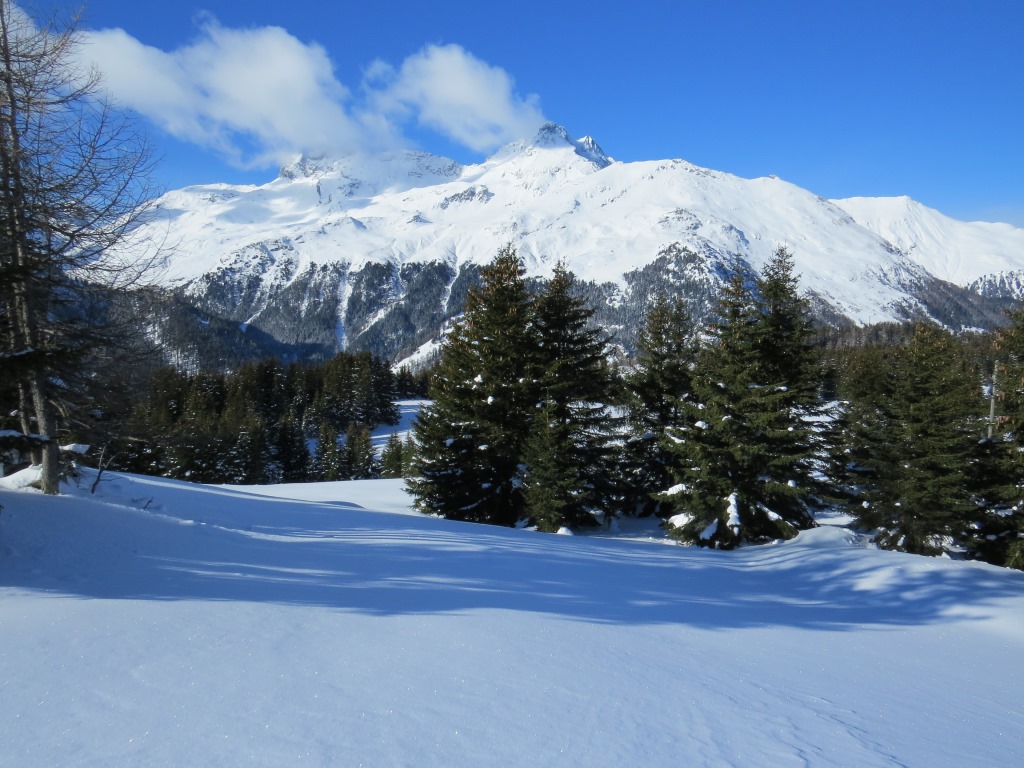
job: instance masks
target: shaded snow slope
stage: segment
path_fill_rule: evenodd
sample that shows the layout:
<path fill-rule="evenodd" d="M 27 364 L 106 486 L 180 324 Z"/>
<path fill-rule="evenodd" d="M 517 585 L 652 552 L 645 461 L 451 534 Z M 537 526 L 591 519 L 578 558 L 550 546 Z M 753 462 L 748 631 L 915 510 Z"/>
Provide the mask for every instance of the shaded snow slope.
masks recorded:
<path fill-rule="evenodd" d="M 1024 717 L 1019 702 L 1024 644 L 1024 574 L 988 566 L 876 551 L 842 528 L 805 531 L 792 542 L 723 553 L 631 541 L 552 536 L 397 514 L 409 506 L 399 480 L 253 488 L 208 487 L 127 475 L 110 475 L 95 498 L 78 492 L 58 498 L 0 490 L 0 678 L 2 766 L 296 765 L 887 766 L 1020 765 L 1024 760 Z"/>

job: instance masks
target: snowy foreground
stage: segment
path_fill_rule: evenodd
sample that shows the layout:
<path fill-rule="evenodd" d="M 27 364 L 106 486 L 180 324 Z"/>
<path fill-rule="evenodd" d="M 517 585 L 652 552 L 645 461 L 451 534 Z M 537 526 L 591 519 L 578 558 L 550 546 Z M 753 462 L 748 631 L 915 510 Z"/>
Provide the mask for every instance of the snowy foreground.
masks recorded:
<path fill-rule="evenodd" d="M 1024 766 L 1024 572 L 878 551 L 837 526 L 803 533 L 794 542 L 722 553 L 664 545 L 656 541 L 556 536 L 411 516 L 400 480 L 259 488 L 212 487 L 114 474 L 93 495 L 71 488 L 63 498 L 0 489 L 0 765 L 7 766 L 659 766 Z"/>

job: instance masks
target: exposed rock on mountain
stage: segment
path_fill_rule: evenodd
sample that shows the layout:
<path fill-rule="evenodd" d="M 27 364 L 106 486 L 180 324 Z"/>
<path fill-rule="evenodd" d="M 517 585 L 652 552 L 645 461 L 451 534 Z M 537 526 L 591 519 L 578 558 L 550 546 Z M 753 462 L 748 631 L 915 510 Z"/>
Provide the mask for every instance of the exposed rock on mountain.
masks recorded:
<path fill-rule="evenodd" d="M 233 323 L 239 334 L 258 332 L 275 345 L 302 354 L 364 348 L 397 360 L 435 338 L 446 321 L 460 312 L 467 288 L 502 244 L 513 242 L 535 278 L 547 277 L 557 260 L 564 260 L 600 306 L 599 317 L 628 349 L 651 294 L 660 291 L 690 296 L 699 314 L 730 267 L 758 269 L 778 245 L 791 249 L 802 285 L 825 322 L 860 324 L 927 316 L 955 328 L 993 325 L 1009 300 L 1020 297 L 1024 262 L 1024 231 L 1004 224 L 960 223 L 906 198 L 827 200 L 777 178 L 744 179 L 677 160 L 622 163 L 610 159 L 592 138 L 573 140 L 563 127 L 547 123 L 532 140 L 511 143 L 480 164 L 466 166 L 418 151 L 371 157 L 301 158 L 263 186 L 206 185 L 177 190 L 160 198 L 152 223 L 172 244 L 163 278 L 166 289 L 203 316 Z"/>

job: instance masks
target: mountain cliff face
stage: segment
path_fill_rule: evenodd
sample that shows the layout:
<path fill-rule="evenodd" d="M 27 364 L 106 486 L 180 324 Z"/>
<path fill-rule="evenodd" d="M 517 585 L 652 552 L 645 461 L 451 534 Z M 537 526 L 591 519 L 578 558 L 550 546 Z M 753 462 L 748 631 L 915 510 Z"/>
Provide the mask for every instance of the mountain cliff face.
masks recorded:
<path fill-rule="evenodd" d="M 460 312 L 466 292 L 502 244 L 514 243 L 532 275 L 543 279 L 560 259 L 583 281 L 604 325 L 628 348 L 652 293 L 686 294 L 700 314 L 730 267 L 758 269 L 778 245 L 790 248 L 803 286 L 822 318 L 831 323 L 868 323 L 928 316 L 956 329 L 997 323 L 1001 306 L 1019 297 L 1024 265 L 1024 230 L 1002 225 L 960 223 L 906 199 L 856 199 L 829 201 L 777 178 L 745 179 L 675 160 L 623 163 L 609 159 L 593 139 L 573 140 L 562 127 L 548 123 L 532 140 L 509 144 L 482 163 L 468 166 L 420 152 L 400 152 L 376 157 L 302 158 L 263 186 L 206 185 L 171 192 L 160 199 L 150 226 L 171 244 L 161 280 L 178 301 L 201 313 L 307 354 L 312 350 L 367 349 L 398 360 L 436 338 L 445 322 Z"/>

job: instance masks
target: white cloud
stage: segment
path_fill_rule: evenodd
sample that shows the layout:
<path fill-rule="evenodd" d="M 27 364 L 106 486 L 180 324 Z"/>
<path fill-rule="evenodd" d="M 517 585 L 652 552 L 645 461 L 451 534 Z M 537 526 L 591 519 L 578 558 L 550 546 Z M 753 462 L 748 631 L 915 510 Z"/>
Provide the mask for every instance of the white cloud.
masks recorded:
<path fill-rule="evenodd" d="M 210 19 L 203 24 L 198 41 L 170 53 L 143 44 L 120 29 L 90 33 L 86 53 L 103 72 L 108 89 L 121 102 L 133 108 L 178 138 L 217 150 L 235 164 L 246 166 L 266 166 L 296 151 L 323 152 L 367 148 L 367 132 L 344 108 L 350 92 L 335 78 L 327 53 L 319 46 L 303 44 L 281 28 L 226 29 Z"/>
<path fill-rule="evenodd" d="M 395 68 L 378 60 L 368 67 L 361 90 L 356 95 L 336 78 L 328 53 L 320 45 L 304 43 L 280 27 L 229 29 L 207 16 L 201 24 L 196 41 L 170 52 L 146 45 L 118 28 L 88 33 L 83 55 L 103 72 L 107 88 L 118 101 L 134 109 L 177 138 L 212 149 L 240 167 L 267 167 L 282 163 L 297 152 L 336 153 L 382 149 L 406 143 L 401 134 L 401 124 L 410 119 L 474 150 L 483 151 L 531 134 L 543 120 L 536 97 L 519 97 L 507 72 L 483 62 L 457 46 L 428 46 Z"/>
<path fill-rule="evenodd" d="M 385 114 L 415 114 L 420 124 L 433 129 L 474 150 L 484 151 L 516 139 L 530 137 L 544 121 L 537 96 L 520 97 L 515 91 L 512 78 L 503 70 L 480 60 L 457 45 L 431 45 L 406 59 L 397 72 L 381 62 L 375 62 L 367 72 L 368 83 L 383 83 L 383 88 L 375 92 L 375 105 Z"/>

